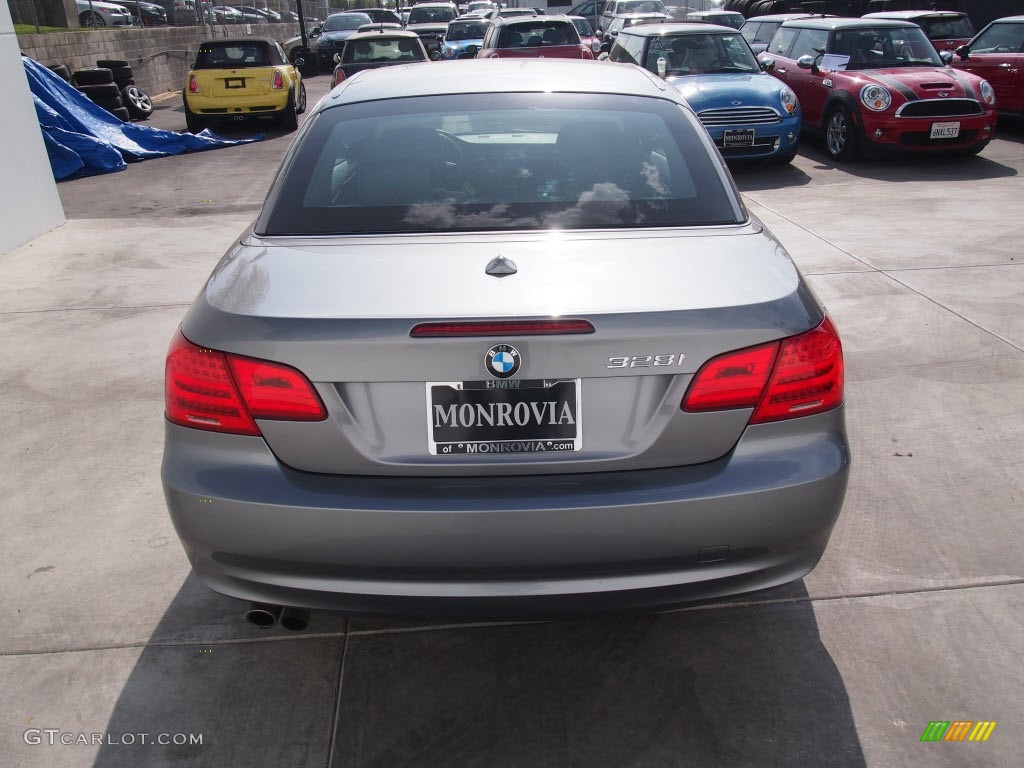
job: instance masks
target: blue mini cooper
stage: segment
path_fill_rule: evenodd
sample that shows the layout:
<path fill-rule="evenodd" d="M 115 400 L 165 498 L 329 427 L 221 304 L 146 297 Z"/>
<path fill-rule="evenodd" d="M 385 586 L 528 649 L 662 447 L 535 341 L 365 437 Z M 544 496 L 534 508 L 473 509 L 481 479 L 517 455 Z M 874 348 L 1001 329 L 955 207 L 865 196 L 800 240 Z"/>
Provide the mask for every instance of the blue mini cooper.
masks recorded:
<path fill-rule="evenodd" d="M 800 107 L 795 93 L 778 79 L 766 73 L 737 29 L 717 25 L 676 23 L 642 25 L 622 30 L 609 55 L 611 61 L 636 64 L 662 77 L 680 92 L 696 113 L 726 160 L 772 159 L 785 164 L 795 157 L 801 122 Z"/>
<path fill-rule="evenodd" d="M 441 48 L 441 56 L 443 60 L 452 60 L 460 58 L 473 58 L 482 45 L 484 35 L 489 21 L 480 19 L 456 19 L 449 23 Z M 475 50 L 467 51 L 468 46 L 475 46 Z"/>

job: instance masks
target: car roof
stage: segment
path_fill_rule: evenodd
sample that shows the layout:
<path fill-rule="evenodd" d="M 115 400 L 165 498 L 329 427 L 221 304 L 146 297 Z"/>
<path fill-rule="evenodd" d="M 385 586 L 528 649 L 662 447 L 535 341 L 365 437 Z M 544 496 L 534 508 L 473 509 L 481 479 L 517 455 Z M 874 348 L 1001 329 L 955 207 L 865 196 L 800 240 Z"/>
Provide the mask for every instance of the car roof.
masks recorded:
<path fill-rule="evenodd" d="M 732 35 L 739 34 L 737 29 L 721 25 L 702 23 L 681 23 L 677 22 L 639 25 L 625 29 L 619 34 L 628 34 L 649 37 L 669 35 L 702 34 L 728 34 Z"/>
<path fill-rule="evenodd" d="M 803 13 L 786 13 L 763 15 L 747 18 L 745 22 L 773 22 L 777 21 L 781 22 L 790 20 L 816 18 L 835 18 L 834 15 L 811 14 L 803 11 Z"/>
<path fill-rule="evenodd" d="M 414 32 L 404 30 L 392 29 L 386 29 L 382 31 L 376 30 L 368 30 L 357 33 L 348 38 L 349 41 L 354 41 L 370 39 L 419 39 L 419 36 Z"/>
<path fill-rule="evenodd" d="M 689 16 L 708 16 L 713 15 L 717 16 L 719 15 L 742 16 L 742 14 L 736 11 L 718 10 L 709 10 L 705 11 L 693 11 L 686 14 Z"/>
<path fill-rule="evenodd" d="M 991 23 L 1019 23 L 1024 22 L 1024 15 L 1018 15 L 1001 18 L 995 20 Z"/>
<path fill-rule="evenodd" d="M 242 45 L 249 45 L 255 43 L 260 43 L 272 45 L 278 45 L 277 41 L 272 38 L 251 36 L 250 37 L 228 38 L 217 38 L 205 40 L 200 43 L 200 46 L 219 46 Z"/>
<path fill-rule="evenodd" d="M 919 10 L 886 11 L 876 12 L 865 14 L 861 18 L 884 18 L 906 20 L 911 20 L 917 18 L 935 18 L 966 17 L 968 14 L 962 12 L 941 10 L 917 9 Z"/>
<path fill-rule="evenodd" d="M 685 104 L 678 91 L 640 67 L 627 67 L 612 63 L 577 60 L 521 58 L 511 59 L 495 59 L 461 61 L 458 66 L 421 67 L 416 65 L 402 65 L 380 68 L 361 73 L 345 81 L 320 102 L 316 111 L 347 104 L 386 99 L 439 95 L 511 93 L 564 92 L 632 95 L 665 99 Z"/>
<path fill-rule="evenodd" d="M 539 21 L 556 21 L 571 25 L 569 18 L 563 15 L 522 15 L 502 18 L 493 22 L 497 26 L 513 26 L 519 24 L 534 24 Z"/>
<path fill-rule="evenodd" d="M 609 18 L 616 19 L 627 19 L 661 17 L 668 17 L 668 15 L 661 12 L 653 11 L 651 12 L 635 12 L 616 14 L 613 15 Z"/>
<path fill-rule="evenodd" d="M 918 26 L 911 22 L 883 19 L 871 19 L 838 17 L 830 19 L 826 18 L 814 17 L 813 19 L 791 20 L 783 23 L 782 27 L 791 27 L 828 30 L 852 29 L 905 28 Z"/>

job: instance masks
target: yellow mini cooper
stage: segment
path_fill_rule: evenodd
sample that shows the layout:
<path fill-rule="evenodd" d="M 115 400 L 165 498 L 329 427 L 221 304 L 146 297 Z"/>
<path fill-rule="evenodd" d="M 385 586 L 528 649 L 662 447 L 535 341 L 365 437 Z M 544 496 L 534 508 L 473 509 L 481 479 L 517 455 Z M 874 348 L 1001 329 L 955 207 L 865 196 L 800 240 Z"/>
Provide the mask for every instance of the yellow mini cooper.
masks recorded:
<path fill-rule="evenodd" d="M 216 39 L 201 43 L 197 57 L 188 74 L 183 93 L 187 129 L 196 134 L 214 120 L 241 120 L 265 116 L 274 118 L 289 131 L 297 129 L 297 118 L 306 108 L 306 92 L 297 68 L 302 62 L 289 63 L 279 43 L 271 39 L 248 37 L 239 39 Z"/>

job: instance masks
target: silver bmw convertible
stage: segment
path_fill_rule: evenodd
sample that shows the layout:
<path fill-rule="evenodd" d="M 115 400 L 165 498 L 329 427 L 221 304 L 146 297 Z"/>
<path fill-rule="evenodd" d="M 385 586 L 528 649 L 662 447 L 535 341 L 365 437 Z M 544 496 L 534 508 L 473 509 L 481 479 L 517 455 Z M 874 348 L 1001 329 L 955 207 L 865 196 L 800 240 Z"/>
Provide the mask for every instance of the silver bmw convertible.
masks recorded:
<path fill-rule="evenodd" d="M 471 61 L 454 68 L 403 66 L 364 72 L 338 86 L 316 107 L 284 159 L 257 219 L 218 263 L 171 343 L 166 362 L 166 438 L 162 474 L 169 512 L 196 573 L 213 590 L 257 604 L 249 617 L 266 626 L 282 613 L 321 609 L 396 615 L 555 616 L 611 610 L 660 608 L 779 585 L 807 574 L 820 559 L 842 505 L 851 460 L 844 421 L 843 355 L 837 330 L 779 242 L 746 211 L 714 144 L 677 91 L 637 67 L 540 59 Z"/>

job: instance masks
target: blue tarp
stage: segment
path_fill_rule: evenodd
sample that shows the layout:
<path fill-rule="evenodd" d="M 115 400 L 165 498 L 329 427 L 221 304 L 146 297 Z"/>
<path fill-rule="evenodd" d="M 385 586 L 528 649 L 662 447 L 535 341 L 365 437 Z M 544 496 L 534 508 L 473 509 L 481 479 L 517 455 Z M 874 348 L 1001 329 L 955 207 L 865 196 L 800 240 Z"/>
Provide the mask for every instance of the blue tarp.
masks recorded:
<path fill-rule="evenodd" d="M 59 76 L 29 57 L 22 58 L 54 176 L 58 180 L 124 170 L 127 162 L 230 146 L 262 140 L 262 133 L 250 138 L 235 140 L 224 139 L 206 130 L 196 135 L 163 130 L 133 123 L 125 123 L 92 101 Z"/>

